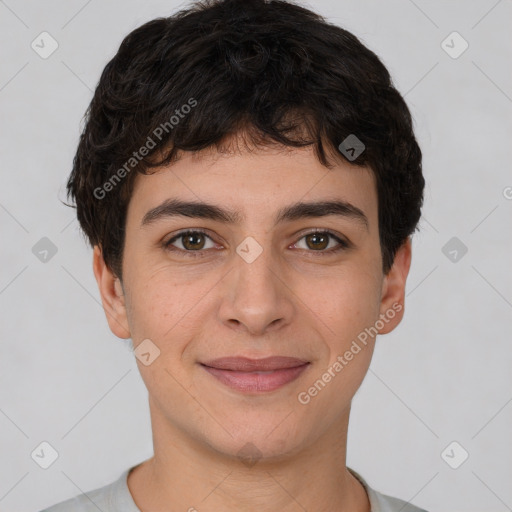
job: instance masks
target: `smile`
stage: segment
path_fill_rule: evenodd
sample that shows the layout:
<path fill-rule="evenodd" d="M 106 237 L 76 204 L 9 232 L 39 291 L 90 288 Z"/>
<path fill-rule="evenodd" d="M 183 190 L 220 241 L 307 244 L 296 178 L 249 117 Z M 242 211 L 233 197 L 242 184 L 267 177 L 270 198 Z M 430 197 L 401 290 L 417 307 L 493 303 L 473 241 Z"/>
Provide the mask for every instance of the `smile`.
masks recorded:
<path fill-rule="evenodd" d="M 205 363 L 201 363 L 201 367 L 224 385 L 243 393 L 253 393 L 270 392 L 278 389 L 295 380 L 309 367 L 310 363 L 299 359 L 279 356 L 256 360 L 245 358 L 222 358 Z"/>

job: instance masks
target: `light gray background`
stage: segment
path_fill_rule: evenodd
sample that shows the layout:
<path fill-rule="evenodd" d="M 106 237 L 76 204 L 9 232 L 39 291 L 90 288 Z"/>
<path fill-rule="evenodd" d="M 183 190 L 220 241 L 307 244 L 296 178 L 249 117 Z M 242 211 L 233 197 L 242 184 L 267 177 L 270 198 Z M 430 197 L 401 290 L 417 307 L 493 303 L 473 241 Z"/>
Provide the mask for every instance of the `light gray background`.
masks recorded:
<path fill-rule="evenodd" d="M 312 0 L 307 5 L 356 34 L 383 59 L 412 110 L 424 159 L 426 202 L 420 231 L 414 238 L 414 257 L 408 285 L 405 320 L 394 333 L 380 338 L 368 376 L 354 399 L 349 436 L 348 465 L 360 472 L 374 488 L 438 512 L 476 511 L 497 512 L 512 510 L 512 388 L 511 383 L 512 273 L 510 269 L 512 193 L 511 156 L 512 80 L 511 1 Z M 0 380 L 0 511 L 29 512 L 114 481 L 124 469 L 151 456 L 152 450 L 147 394 L 128 344 L 109 333 L 92 270 L 92 253 L 80 235 L 73 210 L 60 204 L 78 139 L 81 120 L 101 72 L 127 33 L 153 17 L 170 15 L 184 5 L 173 1 L 69 1 L 0 0 L 0 103 L 2 111 L 0 214 L 2 244 L 0 287 L 1 341 Z M 46 440 L 60 455 L 46 471 L 32 461 L 31 452 Z M 452 31 L 458 31 L 470 46 L 457 60 L 449 56 L 440 44 Z M 42 59 L 30 46 L 42 31 L 48 31 L 60 46 L 48 59 Z M 451 469 L 440 454 L 455 439 L 470 455 L 458 469 Z M 32 252 L 32 247 L 47 236 L 59 251 L 44 264 Z M 453 263 L 441 250 L 455 236 L 469 249 Z M 456 462 L 461 448 L 449 453 Z"/>

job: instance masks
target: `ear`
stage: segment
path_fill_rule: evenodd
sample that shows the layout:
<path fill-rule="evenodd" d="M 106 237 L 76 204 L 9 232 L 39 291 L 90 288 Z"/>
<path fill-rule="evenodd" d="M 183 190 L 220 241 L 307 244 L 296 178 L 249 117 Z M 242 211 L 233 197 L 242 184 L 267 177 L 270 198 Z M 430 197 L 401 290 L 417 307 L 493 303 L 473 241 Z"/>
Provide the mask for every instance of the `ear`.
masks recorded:
<path fill-rule="evenodd" d="M 124 293 L 119 278 L 112 273 L 105 263 L 100 247 L 95 245 L 93 255 L 93 270 L 99 289 L 103 306 L 107 319 L 110 328 L 113 333 L 120 338 L 126 339 L 131 337 L 130 331 L 127 318 Z"/>
<path fill-rule="evenodd" d="M 409 272 L 411 261 L 411 242 L 409 237 L 397 251 L 392 266 L 387 275 L 384 276 L 381 299 L 380 310 L 380 314 L 381 324 L 384 324 L 383 328 L 379 330 L 379 334 L 386 334 L 390 332 L 399 324 L 403 317 L 404 312 L 405 290 L 406 280 Z"/>

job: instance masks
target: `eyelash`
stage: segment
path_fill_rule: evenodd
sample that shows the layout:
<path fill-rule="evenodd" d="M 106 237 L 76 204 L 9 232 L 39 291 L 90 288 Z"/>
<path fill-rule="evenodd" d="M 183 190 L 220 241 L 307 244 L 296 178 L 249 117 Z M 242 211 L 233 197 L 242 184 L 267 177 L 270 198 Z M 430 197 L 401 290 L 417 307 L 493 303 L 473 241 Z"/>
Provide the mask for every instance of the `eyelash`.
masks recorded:
<path fill-rule="evenodd" d="M 186 230 L 179 233 L 167 241 L 163 243 L 164 249 L 173 252 L 185 253 L 189 257 L 205 257 L 204 252 L 209 249 L 203 249 L 195 251 L 179 249 L 172 246 L 173 242 L 186 235 L 195 234 L 199 233 L 214 241 L 203 229 L 198 228 L 193 230 Z M 316 253 L 321 256 L 337 253 L 350 247 L 350 243 L 342 239 L 328 229 L 317 229 L 302 235 L 299 239 L 300 240 L 311 234 L 327 234 L 339 243 L 338 247 L 332 248 L 328 250 L 321 250 L 317 251 L 311 250 L 306 250 L 307 252 Z"/>

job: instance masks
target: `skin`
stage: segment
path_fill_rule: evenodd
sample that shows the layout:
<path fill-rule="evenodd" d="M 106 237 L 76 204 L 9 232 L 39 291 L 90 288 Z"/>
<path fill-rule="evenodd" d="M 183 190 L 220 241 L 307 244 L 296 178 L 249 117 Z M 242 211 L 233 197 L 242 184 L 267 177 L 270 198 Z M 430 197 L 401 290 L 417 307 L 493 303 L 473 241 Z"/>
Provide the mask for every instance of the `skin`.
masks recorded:
<path fill-rule="evenodd" d="M 142 511 L 311 511 L 370 512 L 370 505 L 364 488 L 346 469 L 347 432 L 351 402 L 369 367 L 375 343 L 374 337 L 306 406 L 296 396 L 311 387 L 361 333 L 397 304 L 404 305 L 404 291 L 411 258 L 410 240 L 406 241 L 396 254 L 392 269 L 384 276 L 379 242 L 376 187 L 370 171 L 341 160 L 333 170 L 322 166 L 310 148 L 269 148 L 219 153 L 214 149 L 184 154 L 177 163 L 146 176 L 137 176 L 127 215 L 122 283 L 105 264 L 99 246 L 94 247 L 93 266 L 111 332 L 121 338 L 132 338 L 134 346 L 149 338 L 161 352 L 149 366 L 135 360 L 148 391 L 155 455 L 135 468 L 128 476 L 128 486 L 135 502 Z M 224 356 L 264 357 L 278 355 L 303 358 L 311 363 L 298 379 L 277 390 L 261 394 L 242 394 L 227 387 L 207 373 L 197 362 Z M 164 218 L 141 228 L 145 213 L 169 198 L 206 202 L 241 212 L 242 220 L 235 224 L 185 217 Z M 355 218 L 331 215 L 273 224 L 278 209 L 300 201 L 335 200 L 348 201 L 367 215 L 368 227 Z M 203 227 L 209 237 L 199 237 L 187 254 L 183 237 L 175 240 L 173 253 L 163 247 L 179 230 Z M 250 235 L 264 250 L 252 263 L 248 263 L 235 252 L 238 245 Z M 331 229 L 351 246 L 336 253 L 327 253 L 339 244 L 333 237 L 319 242 L 306 236 L 313 229 Z M 258 460 L 250 466 L 237 453 L 249 442 Z M 380 330 L 380 335 L 392 331 L 402 319 L 403 307 Z M 199 246 L 204 257 L 186 256 Z"/>

